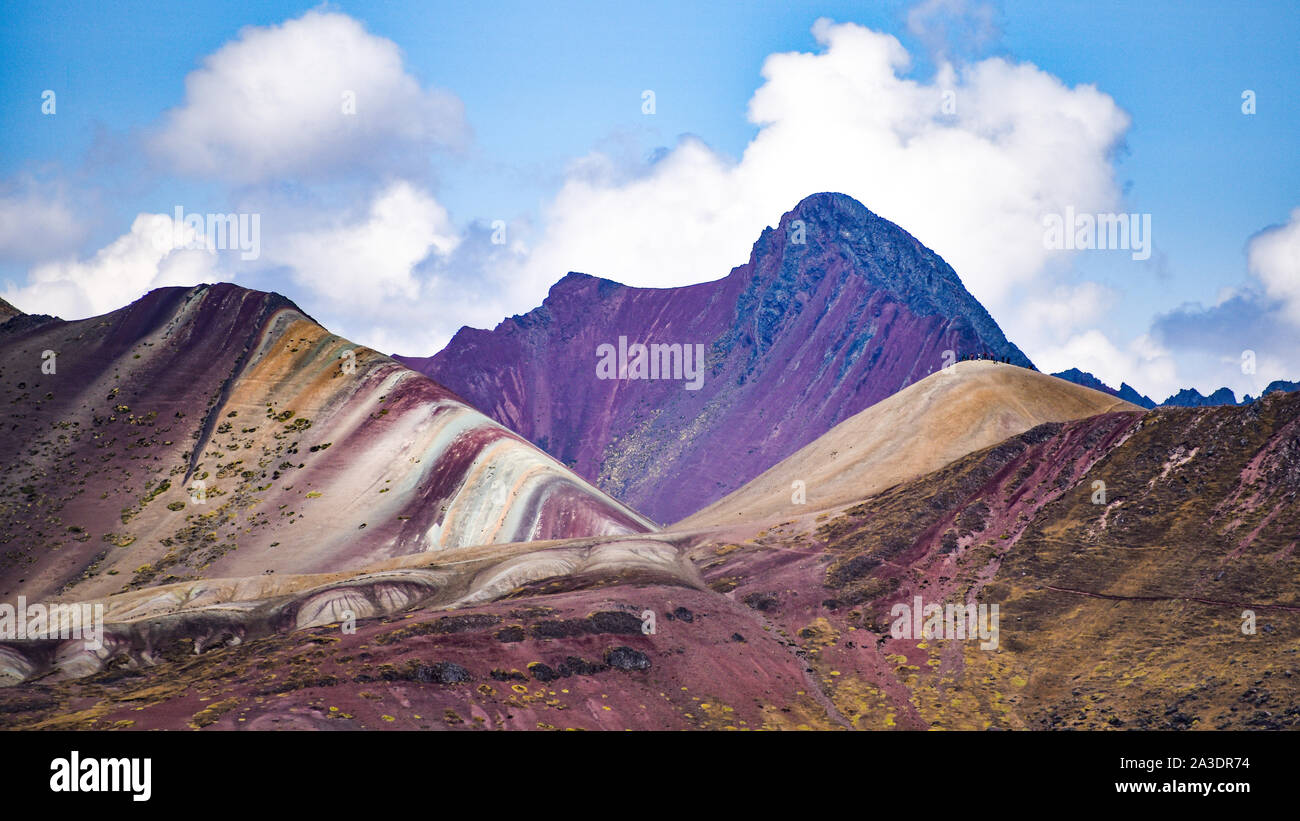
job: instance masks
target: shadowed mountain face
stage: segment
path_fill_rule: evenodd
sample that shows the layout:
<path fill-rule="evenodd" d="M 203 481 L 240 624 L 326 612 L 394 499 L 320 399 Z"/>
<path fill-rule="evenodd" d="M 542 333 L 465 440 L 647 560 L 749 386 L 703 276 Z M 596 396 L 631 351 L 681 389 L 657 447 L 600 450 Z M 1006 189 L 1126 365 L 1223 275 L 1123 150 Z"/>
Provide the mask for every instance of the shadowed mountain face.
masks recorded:
<path fill-rule="evenodd" d="M 75 322 L 22 315 L 0 326 L 0 379 L 7 401 L 0 437 L 0 601 L 14 596 L 88 598 L 146 585 L 200 578 L 333 571 L 415 553 L 482 544 L 647 532 L 653 525 L 579 479 L 532 445 L 468 407 L 443 387 L 383 356 L 330 334 L 282 297 L 226 285 L 158 289 L 118 312 Z"/>
<path fill-rule="evenodd" d="M 701 573 L 614 585 L 580 576 L 528 576 L 505 597 L 463 598 L 453 614 L 426 608 L 359 622 L 353 635 L 308 616 L 304 629 L 224 641 L 248 614 L 294 622 L 282 588 L 211 590 L 208 599 L 269 598 L 209 615 L 203 636 L 174 627 L 196 597 L 187 591 L 176 615 L 118 629 L 124 653 L 104 671 L 75 681 L 42 680 L 0 690 L 0 726 L 37 728 L 698 729 L 750 728 L 943 729 L 1248 729 L 1300 728 L 1300 603 L 1294 582 L 1300 563 L 1300 394 L 1273 394 L 1250 406 L 1116 412 L 1039 426 L 855 503 L 829 510 L 697 532 L 588 540 L 630 552 L 674 540 Z M 998 605 L 996 649 L 981 649 L 982 638 L 894 636 L 894 607 L 920 596 L 925 604 Z M 37 654 L 6 656 L 0 647 L 0 673 L 22 676 Z M 385 565 L 389 586 L 421 573 L 409 559 Z M 159 604 L 130 593 L 119 609 L 123 618 Z M 642 630 L 646 610 L 657 615 L 655 631 Z"/>
<path fill-rule="evenodd" d="M 443 351 L 427 359 L 399 358 L 457 393 L 485 413 L 532 441 L 610 494 L 661 522 L 675 521 L 724 496 L 850 416 L 940 369 L 951 355 L 984 354 L 1026 367 L 1033 367 L 964 287 L 950 266 L 905 231 L 840 193 L 808 196 L 757 240 L 749 261 L 718 281 L 671 289 L 634 288 L 580 274 L 570 274 L 555 285 L 541 307 L 505 321 L 491 331 L 463 328 Z M 627 345 L 678 345 L 703 352 L 702 382 L 690 390 L 685 378 L 601 378 L 599 345 L 619 349 L 621 337 Z M 636 375 L 629 351 L 628 369 L 614 374 Z"/>

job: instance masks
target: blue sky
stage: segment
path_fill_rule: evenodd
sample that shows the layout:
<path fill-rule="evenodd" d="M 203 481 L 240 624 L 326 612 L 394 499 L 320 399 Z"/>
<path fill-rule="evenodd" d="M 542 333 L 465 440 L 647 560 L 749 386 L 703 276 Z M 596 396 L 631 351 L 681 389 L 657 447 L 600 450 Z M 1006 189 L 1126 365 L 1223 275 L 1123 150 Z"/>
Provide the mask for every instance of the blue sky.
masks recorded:
<path fill-rule="evenodd" d="M 12 4 L 0 35 L 0 206 L 0 279 L 19 308 L 72 315 L 114 298 L 107 285 L 94 298 L 37 282 L 116 277 L 132 254 L 97 265 L 98 253 L 129 233 L 138 215 L 253 210 L 263 215 L 267 258 L 249 266 L 222 255 L 214 268 L 194 261 L 149 278 L 124 277 L 118 305 L 138 296 L 132 288 L 206 274 L 287 293 L 332 328 L 377 347 L 429 354 L 460 324 L 486 325 L 530 306 L 570 267 L 647 286 L 716 278 L 743 261 L 760 223 L 771 224 L 798 199 L 798 165 L 771 170 L 746 154 L 764 129 L 748 115 L 771 54 L 842 55 L 844 65 L 884 44 L 820 39 L 812 31 L 820 17 L 895 37 L 912 62 L 895 77 L 939 90 L 945 63 L 958 72 L 987 60 L 1028 68 L 1062 88 L 1043 92 L 1041 112 L 1024 105 L 1006 128 L 1032 128 L 1093 86 L 1112 102 L 1094 110 L 1108 137 L 1063 151 L 1056 171 L 1047 157 L 1006 154 L 1053 178 L 1023 185 L 1023 199 L 1152 214 L 1155 254 L 1141 265 L 1118 252 L 1075 253 L 1045 260 L 980 256 L 982 245 L 938 217 L 899 223 L 945 255 L 1012 337 L 1041 365 L 1075 364 L 1157 396 L 1178 385 L 1256 391 L 1265 377 L 1300 378 L 1291 343 L 1299 294 L 1288 231 L 1300 198 L 1300 14 L 1291 3 L 986 3 L 933 0 L 923 3 L 497 3 L 368 3 Z M 186 78 L 252 27 L 276 27 L 310 13 L 354 20 L 366 41 L 400 48 L 400 77 L 378 80 L 386 110 L 458 122 L 454 139 L 376 125 L 375 136 L 330 144 L 326 172 L 284 158 L 317 156 L 310 135 L 265 160 L 265 171 L 232 176 L 222 171 L 252 150 L 222 131 L 220 84 L 209 99 L 187 96 Z M 717 173 L 722 201 L 770 174 L 791 177 L 761 213 L 719 213 L 717 223 L 734 226 L 695 266 L 659 281 L 611 248 L 565 242 L 592 212 L 673 192 L 675 162 Z M 436 229 L 384 223 L 382 239 L 411 248 L 381 262 L 387 297 L 357 310 L 344 284 L 306 270 L 317 256 L 292 251 L 345 240 L 367 247 L 361 233 L 382 223 L 383 203 L 426 218 Z M 839 160 L 864 204 L 891 218 L 934 211 L 875 178 L 849 147 Z M 958 85 L 958 103 L 1030 93 L 1007 77 Z M 769 155 L 798 147 L 795 99 L 779 111 Z M 284 44 L 268 39 L 262 56 L 252 46 L 237 55 L 258 71 L 292 70 L 275 62 Z M 633 224 L 600 226 L 609 237 L 666 230 L 656 214 L 627 214 Z M 219 160 L 204 166 L 185 159 L 185 140 L 215 146 Z M 1077 304 L 1078 326 L 1064 327 L 1043 302 Z M 1207 343 L 1190 331 L 1201 321 L 1240 336 Z M 508 246 L 487 244 L 488 225 L 499 218 L 511 226 Z M 1233 363 L 1246 348 L 1260 351 L 1260 373 L 1244 374 Z M 835 175 L 819 167 L 804 194 L 835 184 Z M 1251 239 L 1272 226 L 1277 235 L 1248 258 Z M 990 273 L 1009 263 L 1014 287 L 1002 289 Z M 45 88 L 57 93 L 57 113 L 40 113 Z M 179 108 L 195 113 L 183 128 L 167 120 Z M 656 93 L 653 117 L 641 111 L 644 89 Z M 1255 91 L 1256 114 L 1243 114 L 1241 95 Z M 773 86 L 800 69 L 791 62 L 776 71 Z M 309 89 L 319 53 L 297 79 Z M 1111 190 L 1070 174 L 1108 176 Z M 982 204 L 961 189 L 947 199 Z M 411 79 L 419 105 L 402 101 Z M 1253 339 L 1251 328 L 1273 328 L 1268 339 Z M 302 25 L 299 40 L 324 29 Z"/>

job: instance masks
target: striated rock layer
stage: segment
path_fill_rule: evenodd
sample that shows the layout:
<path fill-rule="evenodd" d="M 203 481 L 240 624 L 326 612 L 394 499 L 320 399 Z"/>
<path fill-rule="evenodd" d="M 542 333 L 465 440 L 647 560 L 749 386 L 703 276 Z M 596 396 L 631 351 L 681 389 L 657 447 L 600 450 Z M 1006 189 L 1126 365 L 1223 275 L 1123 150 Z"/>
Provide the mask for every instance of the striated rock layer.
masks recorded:
<path fill-rule="evenodd" d="M 313 619 L 323 608 L 277 603 L 286 594 L 337 602 L 345 580 L 219 586 L 193 591 L 159 590 L 160 603 L 127 593 L 115 615 L 124 619 L 172 607 L 179 615 L 249 596 L 272 599 L 255 607 L 295 608 L 309 627 L 266 635 L 223 633 L 210 622 L 186 634 L 164 619 L 132 623 L 133 642 L 96 675 L 70 682 L 39 677 L 0 691 L 0 726 L 32 728 L 559 729 L 1296 729 L 1300 723 L 1300 601 L 1294 580 L 1300 567 L 1300 395 L 1275 393 L 1250 406 L 1117 412 L 1042 425 L 841 508 L 678 535 L 664 533 L 561 547 L 571 558 L 503 580 L 495 568 L 465 573 L 486 596 L 475 599 L 446 587 L 453 613 L 416 605 L 388 611 L 377 600 L 398 601 L 398 584 L 444 577 L 467 556 L 454 550 L 443 567 L 394 562 L 356 577 L 359 595 L 376 605 L 351 634 Z M 982 638 L 893 636 L 894 605 L 924 603 L 999 606 L 997 646 L 981 649 Z M 602 548 L 649 557 L 672 542 L 698 567 L 704 586 L 679 571 L 619 578 L 571 573 L 565 561 L 594 562 Z M 0 661 L 0 671 L 27 676 L 47 661 L 39 659 Z M 550 545 L 518 550 L 546 554 Z"/>
<path fill-rule="evenodd" d="M 455 391 L 485 413 L 524 436 L 615 497 L 661 522 L 675 521 L 724 496 L 850 416 L 940 369 L 952 358 L 981 353 L 1025 367 L 1033 367 L 965 288 L 951 267 L 902 229 L 844 195 L 825 193 L 807 197 L 756 241 L 749 261 L 718 281 L 670 289 L 633 288 L 582 274 L 570 274 L 555 285 L 541 307 L 505 321 L 492 331 L 463 328 L 443 351 L 427 359 L 399 358 Z M 600 379 L 597 370 L 598 345 L 618 346 L 621 336 L 628 343 L 702 345 L 706 362 L 702 385 L 692 391 L 679 379 Z"/>
<path fill-rule="evenodd" d="M 469 545 L 646 532 L 654 525 L 583 481 L 525 440 L 474 410 L 443 387 L 387 357 L 327 332 L 283 297 L 226 285 L 158 289 L 118 312 L 75 322 L 20 315 L 0 326 L 0 379 L 6 399 L 0 442 L 0 597 L 93 597 L 148 584 L 275 573 L 313 573 L 361 567 L 387 558 Z"/>

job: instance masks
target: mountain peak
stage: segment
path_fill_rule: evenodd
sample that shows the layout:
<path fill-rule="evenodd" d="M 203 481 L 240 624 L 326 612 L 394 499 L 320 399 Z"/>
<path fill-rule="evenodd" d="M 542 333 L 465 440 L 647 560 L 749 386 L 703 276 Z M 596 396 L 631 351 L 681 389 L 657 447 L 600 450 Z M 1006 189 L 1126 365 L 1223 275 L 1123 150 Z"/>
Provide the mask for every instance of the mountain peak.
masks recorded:
<path fill-rule="evenodd" d="M 1034 368 L 1032 363 L 1017 347 L 1009 342 L 990 315 L 967 290 L 955 270 L 936 253 L 898 225 L 876 214 L 851 196 L 835 192 L 821 192 L 807 196 L 782 217 L 776 229 L 766 228 L 754 245 L 748 264 L 732 271 L 732 276 L 749 282 L 741 304 L 753 302 L 761 292 L 765 300 L 759 321 L 773 321 L 802 312 L 801 299 L 819 292 L 840 292 L 849 277 L 860 279 L 869 289 L 879 290 L 920 318 L 943 317 L 969 329 L 996 348 L 996 352 L 954 350 L 958 353 L 992 353 L 1022 367 Z"/>
<path fill-rule="evenodd" d="M 888 222 L 851 196 L 836 192 L 819 192 L 805 197 L 781 216 L 775 229 L 770 226 L 763 231 L 753 250 L 768 251 L 807 243 L 809 235 L 813 235 L 820 245 L 829 245 L 837 239 L 849 239 L 864 234 L 873 223 Z"/>
<path fill-rule="evenodd" d="M 1155 407 L 1154 401 L 1140 393 L 1126 382 L 1121 383 L 1120 389 L 1116 389 L 1111 387 L 1092 374 L 1075 368 L 1070 369 L 1052 374 L 1054 377 L 1118 397 L 1132 404 L 1148 409 Z"/>
<path fill-rule="evenodd" d="M 821 192 L 804 198 L 757 238 L 748 261 L 720 279 L 677 288 L 635 288 L 574 272 L 557 281 L 541 306 L 485 332 L 458 333 L 443 351 L 427 359 L 398 357 L 536 444 L 610 494 L 660 521 L 675 521 L 735 489 L 846 418 L 939 370 L 948 362 L 973 355 L 1033 368 L 946 262 L 903 229 L 843 193 Z M 654 345 L 683 356 L 679 375 L 601 377 L 595 361 L 601 345 L 616 350 L 622 345 Z M 683 476 L 676 467 L 699 459 L 715 466 L 712 471 Z"/>
<path fill-rule="evenodd" d="M 228 282 L 217 282 L 186 286 L 166 286 L 153 289 L 127 306 L 128 309 L 156 304 L 166 304 L 180 298 L 186 305 L 197 299 L 219 306 L 228 301 L 249 301 L 271 310 L 286 309 L 296 311 L 308 319 L 315 322 L 308 314 L 291 299 L 277 292 L 254 289 Z"/>
<path fill-rule="evenodd" d="M 837 221 L 865 222 L 881 218 L 856 199 L 846 194 L 838 192 L 818 192 L 804 197 L 783 217 L 782 223 L 788 219 L 830 217 Z"/>
<path fill-rule="evenodd" d="M 1220 388 L 1208 395 L 1203 395 L 1194 388 L 1185 388 L 1165 400 L 1162 405 L 1166 406 L 1189 407 L 1205 407 L 1221 405 L 1238 405 L 1234 392 L 1225 386 Z"/>

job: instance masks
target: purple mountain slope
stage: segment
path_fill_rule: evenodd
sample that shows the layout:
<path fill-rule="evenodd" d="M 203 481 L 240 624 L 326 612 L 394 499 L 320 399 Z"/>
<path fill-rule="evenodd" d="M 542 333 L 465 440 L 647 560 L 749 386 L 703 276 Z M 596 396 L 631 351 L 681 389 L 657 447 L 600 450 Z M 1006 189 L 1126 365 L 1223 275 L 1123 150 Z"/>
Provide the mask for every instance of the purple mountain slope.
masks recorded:
<path fill-rule="evenodd" d="M 661 522 L 676 521 L 736 489 L 843 420 L 942 367 L 950 357 L 981 354 L 1032 367 L 943 260 L 902 229 L 843 194 L 823 193 L 807 197 L 758 238 L 749 261 L 720 280 L 678 288 L 648 290 L 572 272 L 557 283 L 539 309 L 505 320 L 492 331 L 462 328 L 444 350 L 429 358 L 397 357 L 406 364 L 434 378 L 493 418 L 525 436 L 613 496 Z M 635 361 L 637 344 L 679 345 L 688 366 L 698 350 L 705 361 L 697 384 L 690 384 L 690 368 L 659 378 L 617 378 L 643 376 L 634 360 L 620 371 L 623 344 Z M 675 361 L 671 350 L 659 350 L 655 363 Z"/>

